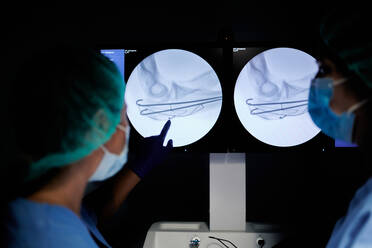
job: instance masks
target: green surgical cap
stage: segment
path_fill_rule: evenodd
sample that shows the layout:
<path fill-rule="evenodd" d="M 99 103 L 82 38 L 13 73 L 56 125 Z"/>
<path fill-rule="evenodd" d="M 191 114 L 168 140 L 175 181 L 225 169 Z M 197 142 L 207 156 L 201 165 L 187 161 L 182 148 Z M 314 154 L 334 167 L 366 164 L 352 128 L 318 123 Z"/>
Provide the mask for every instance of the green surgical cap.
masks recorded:
<path fill-rule="evenodd" d="M 20 69 L 13 84 L 12 97 L 10 110 L 13 122 L 13 126 L 19 153 L 28 159 L 27 165 L 28 171 L 25 181 L 37 179 L 52 169 L 64 166 L 84 158 L 110 139 L 120 121 L 120 116 L 124 101 L 124 94 L 125 86 L 124 81 L 117 67 L 108 59 L 98 52 L 89 49 L 63 46 L 38 53 L 31 57 Z"/>
<path fill-rule="evenodd" d="M 320 35 L 324 42 L 340 59 L 344 61 L 350 71 L 354 72 L 358 76 L 372 89 L 372 51 L 371 28 L 370 14 L 362 10 L 357 10 L 350 8 L 346 9 L 336 9 L 332 12 L 324 17 L 321 23 L 320 30 Z"/>

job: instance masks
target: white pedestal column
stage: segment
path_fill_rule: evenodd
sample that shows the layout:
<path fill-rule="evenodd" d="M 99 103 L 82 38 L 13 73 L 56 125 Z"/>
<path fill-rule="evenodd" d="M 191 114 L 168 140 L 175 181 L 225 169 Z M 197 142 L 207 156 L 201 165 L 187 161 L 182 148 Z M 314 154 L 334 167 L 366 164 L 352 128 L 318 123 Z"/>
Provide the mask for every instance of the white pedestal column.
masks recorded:
<path fill-rule="evenodd" d="M 246 231 L 246 182 L 245 153 L 211 153 L 210 156 L 210 231 Z"/>

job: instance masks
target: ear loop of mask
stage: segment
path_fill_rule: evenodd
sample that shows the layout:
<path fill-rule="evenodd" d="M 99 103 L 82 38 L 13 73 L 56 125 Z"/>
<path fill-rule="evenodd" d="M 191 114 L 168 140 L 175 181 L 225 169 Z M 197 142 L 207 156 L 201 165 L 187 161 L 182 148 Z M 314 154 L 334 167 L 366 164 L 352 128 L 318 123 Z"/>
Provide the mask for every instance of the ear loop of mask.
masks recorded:
<path fill-rule="evenodd" d="M 100 148 L 106 153 L 110 153 L 107 148 L 103 145 L 101 145 Z"/>
<path fill-rule="evenodd" d="M 333 87 L 340 85 L 344 83 L 349 79 L 347 78 L 340 78 L 342 79 L 335 80 L 333 83 Z"/>
<path fill-rule="evenodd" d="M 367 103 L 369 99 L 365 99 L 353 105 L 346 111 L 349 114 L 355 112 L 356 110 L 360 108 Z"/>
<path fill-rule="evenodd" d="M 348 114 L 350 114 L 354 112 L 358 109 L 360 108 L 368 102 L 368 99 L 365 99 L 355 104 L 350 107 L 349 108 L 346 112 Z M 347 78 L 340 78 L 342 79 L 335 80 L 333 83 L 333 87 L 340 85 L 344 83 L 349 79 Z"/>
<path fill-rule="evenodd" d="M 121 124 L 118 124 L 116 128 L 120 129 L 122 131 L 127 135 L 128 135 L 127 133 L 129 128 L 128 126 L 126 127 Z M 103 145 L 101 145 L 100 148 L 106 153 L 112 153 L 110 152 L 109 152 L 107 148 Z"/>
<path fill-rule="evenodd" d="M 118 124 L 117 128 L 125 132 L 126 133 L 127 133 L 128 127 L 123 126 L 122 124 Z"/>

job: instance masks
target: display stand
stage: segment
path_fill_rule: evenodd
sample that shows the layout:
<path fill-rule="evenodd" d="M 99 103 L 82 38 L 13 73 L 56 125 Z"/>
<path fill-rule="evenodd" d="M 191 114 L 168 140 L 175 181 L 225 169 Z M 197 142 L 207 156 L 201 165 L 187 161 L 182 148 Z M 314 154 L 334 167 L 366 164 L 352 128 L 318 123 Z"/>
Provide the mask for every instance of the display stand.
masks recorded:
<path fill-rule="evenodd" d="M 209 229 L 206 223 L 202 222 L 158 222 L 153 224 L 148 231 L 144 245 L 144 248 L 174 248 L 178 247 L 203 248 L 214 248 L 239 247 L 250 248 L 273 247 L 283 239 L 284 235 L 278 226 L 269 224 L 246 222 L 246 161 L 244 153 L 210 153 L 210 218 Z"/>

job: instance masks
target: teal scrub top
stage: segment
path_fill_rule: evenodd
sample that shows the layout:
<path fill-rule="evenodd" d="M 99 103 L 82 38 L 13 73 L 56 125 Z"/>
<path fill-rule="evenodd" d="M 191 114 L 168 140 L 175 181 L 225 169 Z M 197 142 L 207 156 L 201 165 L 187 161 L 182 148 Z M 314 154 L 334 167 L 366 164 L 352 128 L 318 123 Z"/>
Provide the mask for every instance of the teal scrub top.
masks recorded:
<path fill-rule="evenodd" d="M 8 247 L 40 248 L 53 247 L 57 248 L 94 247 L 110 247 L 96 227 L 97 222 L 96 215 L 83 205 L 81 209 L 81 217 L 77 216 L 74 212 L 65 207 L 51 204 L 34 202 L 23 198 L 19 198 L 9 203 L 5 224 L 5 241 Z"/>
<path fill-rule="evenodd" d="M 329 241 L 326 248 L 363 248 L 372 247 L 372 177 L 357 191 L 349 205 L 346 215 L 337 222 L 334 228 L 333 232 Z"/>

